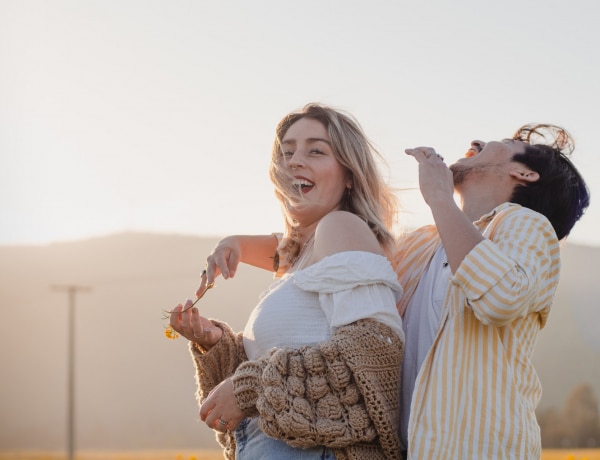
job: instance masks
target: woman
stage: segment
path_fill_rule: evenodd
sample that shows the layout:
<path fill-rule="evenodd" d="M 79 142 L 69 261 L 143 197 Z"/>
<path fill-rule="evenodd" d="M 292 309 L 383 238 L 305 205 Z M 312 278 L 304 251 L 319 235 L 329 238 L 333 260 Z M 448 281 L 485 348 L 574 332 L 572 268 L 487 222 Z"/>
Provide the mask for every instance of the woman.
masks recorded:
<path fill-rule="evenodd" d="M 285 232 L 275 256 L 277 279 L 263 295 L 250 317 L 243 334 L 235 334 L 225 323 L 201 317 L 190 301 L 173 309 L 170 326 L 190 341 L 190 349 L 196 365 L 201 419 L 217 431 L 226 458 L 249 459 L 398 458 L 397 421 L 400 365 L 404 338 L 396 304 L 401 292 L 396 275 L 386 256 L 393 249 L 394 239 L 389 229 L 396 214 L 396 199 L 377 171 L 374 149 L 356 122 L 349 116 L 325 106 L 311 104 L 284 118 L 277 127 L 271 162 L 270 175 L 285 216 Z M 207 278 L 205 272 L 199 296 L 205 291 Z"/>

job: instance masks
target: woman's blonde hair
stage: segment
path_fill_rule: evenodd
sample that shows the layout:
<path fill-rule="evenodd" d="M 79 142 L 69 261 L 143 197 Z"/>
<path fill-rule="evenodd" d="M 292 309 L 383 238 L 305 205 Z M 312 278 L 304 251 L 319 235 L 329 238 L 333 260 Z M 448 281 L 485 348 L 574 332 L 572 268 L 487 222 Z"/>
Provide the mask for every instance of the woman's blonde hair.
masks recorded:
<path fill-rule="evenodd" d="M 378 167 L 377 160 L 384 164 L 384 159 L 369 140 L 356 120 L 349 114 L 320 104 L 310 103 L 301 110 L 289 114 L 281 120 L 276 129 L 276 137 L 273 145 L 270 169 L 270 177 L 275 186 L 275 193 L 282 206 L 286 224 L 285 239 L 286 244 L 281 249 L 289 263 L 298 253 L 300 236 L 297 223 L 288 212 L 288 204 L 301 202 L 303 197 L 300 191 L 293 185 L 282 154 L 281 143 L 288 129 L 297 121 L 304 118 L 316 120 L 324 126 L 329 135 L 334 156 L 344 168 L 353 185 L 344 196 L 340 204 L 340 210 L 348 211 L 362 218 L 373 232 L 385 253 L 390 254 L 394 244 L 394 237 L 391 230 L 397 216 L 398 202 L 392 190 L 384 181 Z"/>

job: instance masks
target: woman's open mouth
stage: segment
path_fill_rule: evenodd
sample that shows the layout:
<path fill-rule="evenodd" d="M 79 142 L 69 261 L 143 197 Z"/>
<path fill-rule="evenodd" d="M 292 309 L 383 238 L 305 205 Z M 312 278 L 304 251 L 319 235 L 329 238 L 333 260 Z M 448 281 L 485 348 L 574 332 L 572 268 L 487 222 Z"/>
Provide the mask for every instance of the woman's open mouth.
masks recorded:
<path fill-rule="evenodd" d="M 308 179 L 303 179 L 295 178 L 293 183 L 296 188 L 303 193 L 308 193 L 313 188 L 315 184 L 313 182 L 306 180 Z"/>

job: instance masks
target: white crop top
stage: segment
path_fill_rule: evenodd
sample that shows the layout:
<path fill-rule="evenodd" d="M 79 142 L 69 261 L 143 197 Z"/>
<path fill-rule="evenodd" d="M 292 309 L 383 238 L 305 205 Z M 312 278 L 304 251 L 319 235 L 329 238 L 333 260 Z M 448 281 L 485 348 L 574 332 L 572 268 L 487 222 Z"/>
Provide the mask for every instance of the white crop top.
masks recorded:
<path fill-rule="evenodd" d="M 243 334 L 245 351 L 250 361 L 259 358 L 275 347 L 285 347 L 298 348 L 304 345 L 313 345 L 327 340 L 335 328 L 366 318 L 372 318 L 388 325 L 404 340 L 401 319 L 395 306 L 402 293 L 396 274 L 387 258 L 369 252 L 349 251 L 334 254 L 304 269 L 287 274 L 274 282 L 260 297 L 260 301 L 250 315 Z"/>

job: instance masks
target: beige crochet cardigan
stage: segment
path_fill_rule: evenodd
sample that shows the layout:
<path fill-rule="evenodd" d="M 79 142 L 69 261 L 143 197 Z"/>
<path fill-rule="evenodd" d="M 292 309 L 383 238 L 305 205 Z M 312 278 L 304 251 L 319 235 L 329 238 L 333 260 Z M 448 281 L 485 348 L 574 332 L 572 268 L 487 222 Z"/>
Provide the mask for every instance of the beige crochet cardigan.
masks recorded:
<path fill-rule="evenodd" d="M 198 388 L 197 398 L 201 403 L 215 386 L 233 374 L 234 392 L 238 406 L 248 416 L 259 416 L 259 425 L 266 434 L 299 448 L 320 445 L 332 448 L 337 459 L 400 459 L 400 452 L 398 435 L 400 369 L 405 345 L 389 326 L 372 319 L 364 319 L 337 329 L 329 340 L 316 346 L 306 346 L 299 349 L 282 348 L 273 350 L 270 355 L 255 361 L 248 361 L 244 351 L 241 334 L 236 334 L 224 323 L 212 320 L 224 333 L 220 341 L 208 352 L 190 341 L 190 349 L 195 362 Z M 235 439 L 232 432 L 217 434 L 217 439 L 224 449 L 224 458 L 235 459 Z"/>

